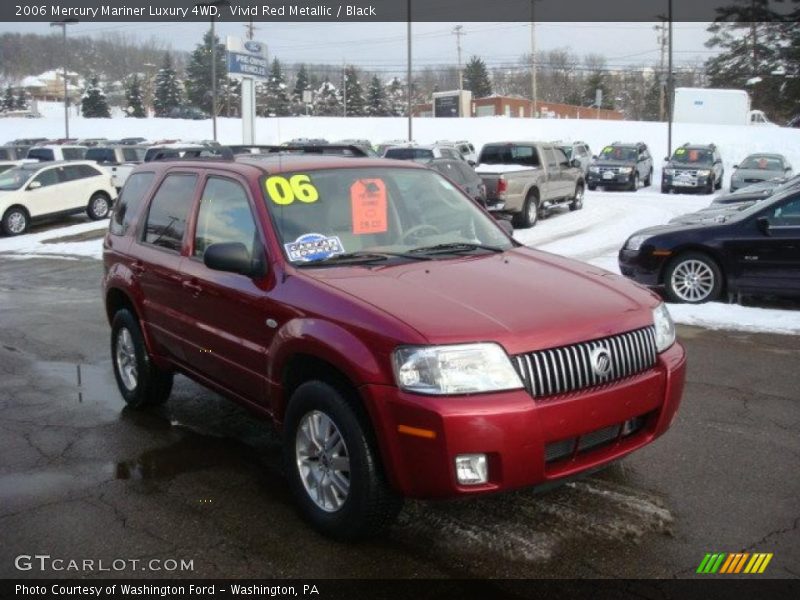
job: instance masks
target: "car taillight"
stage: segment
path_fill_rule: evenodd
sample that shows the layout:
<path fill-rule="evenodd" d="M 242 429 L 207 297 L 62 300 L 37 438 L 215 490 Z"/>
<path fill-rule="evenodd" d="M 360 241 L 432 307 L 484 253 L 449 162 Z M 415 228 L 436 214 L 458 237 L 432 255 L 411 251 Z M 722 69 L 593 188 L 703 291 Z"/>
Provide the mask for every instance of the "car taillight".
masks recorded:
<path fill-rule="evenodd" d="M 497 184 L 496 193 L 499 194 L 506 192 L 507 188 L 507 181 L 501 177 L 500 179 L 499 177 Z"/>

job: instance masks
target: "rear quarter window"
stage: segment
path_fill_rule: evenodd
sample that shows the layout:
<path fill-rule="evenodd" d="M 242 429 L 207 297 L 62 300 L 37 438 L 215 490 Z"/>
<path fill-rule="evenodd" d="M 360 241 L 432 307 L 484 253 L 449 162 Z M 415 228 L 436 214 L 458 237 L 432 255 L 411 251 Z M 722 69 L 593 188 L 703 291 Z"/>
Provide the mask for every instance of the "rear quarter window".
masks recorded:
<path fill-rule="evenodd" d="M 151 172 L 142 172 L 130 175 L 127 180 L 115 205 L 109 228 L 110 232 L 115 235 L 124 235 L 127 231 L 140 209 L 146 194 L 153 182 L 155 174 Z"/>
<path fill-rule="evenodd" d="M 144 231 L 144 242 L 176 252 L 180 252 L 188 217 L 198 178 L 196 174 L 171 174 L 164 179 L 150 204 Z"/>
<path fill-rule="evenodd" d="M 29 150 L 27 157 L 28 158 L 45 161 L 54 161 L 54 152 L 52 149 L 44 148 L 34 148 Z"/>

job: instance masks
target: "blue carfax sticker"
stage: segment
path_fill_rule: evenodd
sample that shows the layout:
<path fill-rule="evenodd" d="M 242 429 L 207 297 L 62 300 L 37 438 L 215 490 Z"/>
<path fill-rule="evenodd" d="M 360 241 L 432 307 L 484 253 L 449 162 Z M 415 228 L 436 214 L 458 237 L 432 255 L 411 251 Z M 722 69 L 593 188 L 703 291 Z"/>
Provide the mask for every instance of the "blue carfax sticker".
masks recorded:
<path fill-rule="evenodd" d="M 328 237 L 318 233 L 308 233 L 301 236 L 291 243 L 284 244 L 289 260 L 294 262 L 299 261 L 307 262 L 311 261 L 322 260 L 334 255 L 346 253 L 339 238 L 335 236 Z"/>

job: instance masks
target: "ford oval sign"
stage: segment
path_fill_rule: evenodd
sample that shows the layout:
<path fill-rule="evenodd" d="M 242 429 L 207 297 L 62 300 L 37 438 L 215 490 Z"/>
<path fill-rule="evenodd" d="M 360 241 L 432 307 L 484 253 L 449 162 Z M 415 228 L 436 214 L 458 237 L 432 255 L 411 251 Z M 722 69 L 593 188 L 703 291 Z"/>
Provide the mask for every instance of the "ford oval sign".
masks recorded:
<path fill-rule="evenodd" d="M 249 40 L 244 43 L 245 49 L 253 53 L 262 54 L 262 45 L 258 42 Z"/>

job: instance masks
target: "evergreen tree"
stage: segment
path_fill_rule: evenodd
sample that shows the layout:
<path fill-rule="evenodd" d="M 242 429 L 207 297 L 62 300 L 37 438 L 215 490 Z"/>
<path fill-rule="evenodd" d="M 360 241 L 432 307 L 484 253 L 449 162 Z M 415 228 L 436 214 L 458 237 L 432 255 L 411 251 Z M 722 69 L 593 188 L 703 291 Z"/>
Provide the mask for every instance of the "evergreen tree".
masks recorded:
<path fill-rule="evenodd" d="M 83 117 L 88 118 L 110 118 L 110 113 L 108 104 L 105 93 L 99 83 L 97 76 L 92 76 L 82 98 L 81 107 Z"/>
<path fill-rule="evenodd" d="M 241 98 L 241 80 L 232 78 L 228 78 L 222 92 L 222 96 L 224 104 L 226 117 L 240 116 Z"/>
<path fill-rule="evenodd" d="M 209 113 L 219 112 L 221 94 L 218 93 L 217 106 L 212 108 L 212 89 L 211 56 L 212 42 L 216 47 L 216 84 L 218 92 L 223 89 L 227 78 L 227 69 L 225 59 L 225 46 L 219 43 L 219 38 L 214 36 L 213 43 L 210 30 L 204 34 L 202 43 L 197 45 L 191 56 L 187 67 L 186 88 L 187 97 L 192 105 Z"/>
<path fill-rule="evenodd" d="M 282 70 L 282 66 L 276 57 L 272 63 L 269 77 L 266 83 L 266 109 L 269 116 L 288 116 L 290 113 L 290 102 L 285 81 Z"/>
<path fill-rule="evenodd" d="M 350 66 L 345 69 L 344 86 L 346 101 L 346 116 L 363 116 L 365 113 L 365 102 L 362 87 L 358 78 L 358 74 L 354 66 Z"/>
<path fill-rule="evenodd" d="M 707 29 L 711 36 L 706 43 L 707 47 L 720 50 L 719 54 L 707 60 L 706 67 L 710 87 L 747 89 L 751 96 L 753 106 L 775 116 L 787 117 L 797 102 L 796 93 L 792 95 L 792 79 L 775 73 L 797 71 L 800 64 L 796 55 L 792 61 L 791 52 L 792 40 L 798 37 L 796 22 L 791 24 L 783 17 L 771 9 L 772 2 L 768 0 L 731 0 L 731 5 L 718 10 L 719 16 Z"/>
<path fill-rule="evenodd" d="M 16 103 L 12 87 L 9 84 L 6 88 L 2 101 L 0 104 L 0 111 L 10 111 L 15 109 Z"/>
<path fill-rule="evenodd" d="M 388 86 L 387 93 L 387 100 L 390 116 L 406 116 L 407 112 L 406 89 L 405 85 L 396 77 L 394 77 Z"/>
<path fill-rule="evenodd" d="M 602 93 L 602 100 L 599 108 L 605 109 L 609 109 L 613 108 L 612 99 L 608 89 L 606 72 L 598 70 L 589 74 L 586 80 L 584 91 L 584 95 L 586 103 L 598 108 L 595 104 L 597 91 L 599 89 Z"/>
<path fill-rule="evenodd" d="M 464 89 L 471 91 L 474 98 L 480 98 L 492 95 L 492 86 L 486 66 L 483 60 L 476 56 L 472 56 L 470 60 L 466 65 L 464 69 L 463 79 Z"/>
<path fill-rule="evenodd" d="M 325 80 L 317 91 L 314 99 L 313 108 L 314 114 L 318 116 L 342 116 L 342 105 L 337 88 L 331 84 L 328 80 Z"/>
<path fill-rule="evenodd" d="M 368 87 L 366 105 L 366 114 L 369 116 L 376 116 L 381 117 L 390 115 L 386 92 L 382 83 L 377 76 L 373 76 Z"/>
<path fill-rule="evenodd" d="M 292 115 L 297 116 L 306 114 L 306 106 L 303 100 L 303 92 L 312 89 L 310 83 L 305 64 L 301 64 L 296 75 L 295 84 L 292 93 L 290 110 Z"/>
<path fill-rule="evenodd" d="M 147 115 L 144 106 L 141 85 L 138 74 L 134 73 L 128 82 L 126 90 L 126 116 L 136 118 L 145 118 Z"/>
<path fill-rule="evenodd" d="M 163 65 L 155 78 L 154 111 L 156 117 L 163 117 L 168 116 L 171 110 L 181 104 L 182 100 L 182 92 L 180 84 L 169 53 L 165 53 Z"/>
<path fill-rule="evenodd" d="M 14 108 L 17 110 L 29 110 L 30 106 L 29 101 L 29 96 L 24 88 L 20 87 L 19 89 Z"/>

